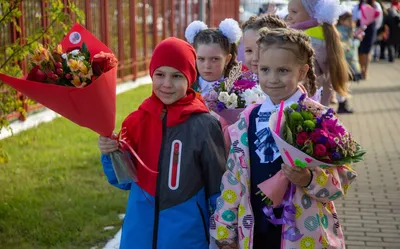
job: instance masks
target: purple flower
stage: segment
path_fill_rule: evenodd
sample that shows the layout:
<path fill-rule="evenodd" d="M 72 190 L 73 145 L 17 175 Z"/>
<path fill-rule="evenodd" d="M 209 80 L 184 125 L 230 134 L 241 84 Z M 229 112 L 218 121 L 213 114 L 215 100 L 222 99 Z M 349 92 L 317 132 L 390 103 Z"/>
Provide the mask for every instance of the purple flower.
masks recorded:
<path fill-rule="evenodd" d="M 299 104 L 304 101 L 304 100 L 306 96 L 306 94 L 302 94 L 298 101 Z"/>
<path fill-rule="evenodd" d="M 328 142 L 328 138 L 324 136 L 320 136 L 317 141 L 318 143 L 325 144 Z"/>
<path fill-rule="evenodd" d="M 220 89 L 221 83 L 222 82 L 224 81 L 218 81 L 214 83 L 213 84 L 213 89 Z"/>
<path fill-rule="evenodd" d="M 332 118 L 334 115 L 334 110 L 331 108 L 329 108 L 326 113 L 321 116 L 324 118 Z"/>
<path fill-rule="evenodd" d="M 318 127 L 315 131 L 310 134 L 310 136 L 311 140 L 315 143 L 325 144 L 328 140 L 328 134 L 323 130 L 319 128 Z"/>
<path fill-rule="evenodd" d="M 316 126 L 319 127 L 320 127 L 322 122 L 322 118 L 321 117 L 317 117 L 316 120 Z"/>
<path fill-rule="evenodd" d="M 243 80 L 237 80 L 234 84 L 234 89 L 236 89 L 238 91 L 244 91 L 244 90 L 253 88 L 256 84 L 256 82 L 242 79 Z"/>
<path fill-rule="evenodd" d="M 220 112 L 225 109 L 226 109 L 225 104 L 222 102 L 218 102 L 217 106 L 216 107 L 218 112 Z"/>
<path fill-rule="evenodd" d="M 341 126 L 337 124 L 338 120 L 336 118 L 335 120 L 331 119 L 324 119 L 321 124 L 323 129 L 330 135 L 328 136 L 337 137 L 340 133 L 340 135 L 344 135 L 345 133 L 345 129 Z"/>
<path fill-rule="evenodd" d="M 250 71 L 246 71 L 248 72 L 242 72 L 241 79 L 243 80 L 247 80 L 257 82 L 258 80 L 258 76 Z"/>
<path fill-rule="evenodd" d="M 332 158 L 333 160 L 337 160 L 341 159 L 341 156 L 339 152 L 332 152 Z"/>
<path fill-rule="evenodd" d="M 205 95 L 204 98 L 207 102 L 213 102 L 217 101 L 218 97 L 218 95 L 215 91 L 211 91 Z"/>

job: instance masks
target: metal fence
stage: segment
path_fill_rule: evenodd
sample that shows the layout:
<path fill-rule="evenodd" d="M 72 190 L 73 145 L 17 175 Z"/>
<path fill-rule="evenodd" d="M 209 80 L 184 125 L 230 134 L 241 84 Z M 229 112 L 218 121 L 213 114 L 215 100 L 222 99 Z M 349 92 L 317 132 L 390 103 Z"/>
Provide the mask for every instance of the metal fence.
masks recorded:
<path fill-rule="evenodd" d="M 127 0 L 69 0 L 74 2 L 86 15 L 83 25 L 104 43 L 112 49 L 119 59 L 118 76 L 118 81 L 131 80 L 146 74 L 153 49 L 161 40 L 171 36 L 183 38 L 185 29 L 190 22 L 200 18 L 200 11 L 204 9 L 203 15 L 206 22 L 209 26 L 216 26 L 225 18 L 231 17 L 239 20 L 239 6 L 240 0 Z M 45 17 L 44 13 L 46 6 L 46 0 L 24 0 L 20 7 L 22 11 L 21 24 L 24 34 L 28 35 L 39 28 L 46 27 L 49 21 L 42 17 L 41 22 L 32 22 L 39 15 Z M 16 40 L 16 32 L 11 26 L 4 29 L 0 36 L 0 47 L 4 47 L 8 44 Z M 19 118 L 23 119 L 22 115 L 18 113 L 12 113 L 7 116 L 11 119 Z M 29 112 L 41 106 L 39 105 L 23 107 Z M 23 69 L 25 73 L 27 69 L 24 65 Z M 18 98 L 24 98 L 20 94 Z M 67 0 L 62 0 L 67 4 Z"/>

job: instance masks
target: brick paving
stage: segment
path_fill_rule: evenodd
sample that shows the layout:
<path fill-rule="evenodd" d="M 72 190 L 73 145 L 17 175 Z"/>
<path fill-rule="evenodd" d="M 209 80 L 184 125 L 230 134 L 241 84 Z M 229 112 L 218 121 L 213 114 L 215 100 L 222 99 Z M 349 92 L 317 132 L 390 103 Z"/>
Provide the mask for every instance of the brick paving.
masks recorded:
<path fill-rule="evenodd" d="M 340 219 L 345 231 L 347 249 L 400 249 L 400 122 L 400 64 L 398 60 L 394 65 L 384 62 L 372 63 L 368 80 L 352 86 L 352 102 L 356 112 L 351 115 L 341 115 L 341 119 L 356 138 L 367 151 L 366 160 L 354 166 L 358 176 L 349 191 L 346 197 L 336 203 Z"/>

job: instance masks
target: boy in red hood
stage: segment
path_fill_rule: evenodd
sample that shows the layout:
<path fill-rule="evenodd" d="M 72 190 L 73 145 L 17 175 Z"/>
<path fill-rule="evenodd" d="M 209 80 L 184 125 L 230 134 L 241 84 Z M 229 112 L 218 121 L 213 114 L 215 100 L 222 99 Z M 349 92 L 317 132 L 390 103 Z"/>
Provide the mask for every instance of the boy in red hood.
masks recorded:
<path fill-rule="evenodd" d="M 195 65 L 196 55 L 195 50 L 185 41 L 175 38 L 168 38 L 160 43 L 155 49 L 150 64 L 150 75 L 152 79 L 152 95 L 141 104 L 138 110 L 130 114 L 122 124 L 122 128 L 125 132 L 125 138 L 135 151 L 146 166 L 134 160 L 136 166 L 138 182 L 133 182 L 126 184 L 118 184 L 109 154 L 119 149 L 116 141 L 106 137 L 99 137 L 99 148 L 103 155 L 102 160 L 104 171 L 110 183 L 122 189 L 130 191 L 123 228 L 120 249 L 167 249 L 174 248 L 197 249 L 209 249 L 209 215 L 210 207 L 215 207 L 215 202 L 220 192 L 219 187 L 226 161 L 226 155 L 223 135 L 219 122 L 210 115 L 206 106 L 189 87 L 196 79 L 196 69 Z"/>

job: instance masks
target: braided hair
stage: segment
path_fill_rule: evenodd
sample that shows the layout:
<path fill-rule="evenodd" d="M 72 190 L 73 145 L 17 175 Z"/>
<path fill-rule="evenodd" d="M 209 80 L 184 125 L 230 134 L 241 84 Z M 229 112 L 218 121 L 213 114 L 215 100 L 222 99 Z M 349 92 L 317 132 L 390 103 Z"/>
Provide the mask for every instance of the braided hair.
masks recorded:
<path fill-rule="evenodd" d="M 305 33 L 293 29 L 283 28 L 279 28 L 272 30 L 266 28 L 260 29 L 260 37 L 257 42 L 261 50 L 271 46 L 272 45 L 278 45 L 285 48 L 290 49 L 296 56 L 300 63 L 308 64 L 309 68 L 307 75 L 307 79 L 304 86 L 312 97 L 316 91 L 316 76 L 314 70 L 314 51 L 312 47 L 310 38 Z"/>
<path fill-rule="evenodd" d="M 257 31 L 265 27 L 270 29 L 281 28 L 286 28 L 288 27 L 286 23 L 276 15 L 264 15 L 259 17 L 255 16 L 250 17 L 242 26 L 243 33 L 249 30 L 255 30 Z"/>

